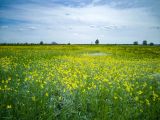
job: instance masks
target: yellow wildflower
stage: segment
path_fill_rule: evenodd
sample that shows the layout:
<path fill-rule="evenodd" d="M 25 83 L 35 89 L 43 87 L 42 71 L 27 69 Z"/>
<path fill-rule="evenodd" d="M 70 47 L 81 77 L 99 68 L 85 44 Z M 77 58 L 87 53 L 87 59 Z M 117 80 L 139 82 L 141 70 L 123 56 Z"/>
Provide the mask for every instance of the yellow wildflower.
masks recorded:
<path fill-rule="evenodd" d="M 139 99 L 137 95 L 134 99 L 136 100 L 134 101 L 138 101 Z"/>
<path fill-rule="evenodd" d="M 143 92 L 141 90 L 137 92 L 140 96 Z"/>
<path fill-rule="evenodd" d="M 116 96 L 114 96 L 115 101 L 117 99 L 119 98 Z"/>
<path fill-rule="evenodd" d="M 142 108 L 141 110 L 140 108 L 140 112 L 143 112 Z"/>
<path fill-rule="evenodd" d="M 47 98 L 49 96 L 47 92 L 46 91 L 45 95 Z"/>
<path fill-rule="evenodd" d="M 32 98 L 32 101 L 36 101 L 36 97 L 34 95 Z"/>
<path fill-rule="evenodd" d="M 11 109 L 13 107 L 11 105 L 7 105 L 7 109 Z"/>
<path fill-rule="evenodd" d="M 147 105 L 150 105 L 150 103 L 148 99 L 145 99 Z"/>
<path fill-rule="evenodd" d="M 4 80 L 2 80 L 2 83 L 4 83 Z"/>

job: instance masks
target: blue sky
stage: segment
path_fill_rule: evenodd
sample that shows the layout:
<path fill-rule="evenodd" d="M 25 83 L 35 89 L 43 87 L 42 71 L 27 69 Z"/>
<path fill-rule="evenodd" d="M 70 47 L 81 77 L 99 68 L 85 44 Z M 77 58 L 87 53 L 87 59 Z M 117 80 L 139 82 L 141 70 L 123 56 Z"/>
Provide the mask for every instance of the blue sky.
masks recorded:
<path fill-rule="evenodd" d="M 38 43 L 43 40 L 46 43 L 50 43 L 54 41 L 58 43 L 69 43 L 67 42 L 75 43 L 79 43 L 88 44 L 95 41 L 98 37 L 101 43 L 133 43 L 133 41 L 137 41 L 141 44 L 143 40 L 160 44 L 160 0 L 96 0 L 0 0 L 0 42 L 15 43 L 19 42 Z"/>

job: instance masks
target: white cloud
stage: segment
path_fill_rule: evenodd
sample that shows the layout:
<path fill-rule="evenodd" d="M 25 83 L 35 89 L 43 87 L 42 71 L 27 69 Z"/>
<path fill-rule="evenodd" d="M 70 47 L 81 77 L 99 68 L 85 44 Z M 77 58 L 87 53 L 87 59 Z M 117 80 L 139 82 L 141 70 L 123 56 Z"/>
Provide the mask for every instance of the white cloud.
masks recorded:
<path fill-rule="evenodd" d="M 16 26 L 12 26 L 12 28 L 9 27 L 8 34 L 13 33 L 13 28 L 25 32 L 20 36 L 18 32 L 14 32 L 16 34 L 11 36 L 16 39 L 20 38 L 25 40 L 30 39 L 34 40 L 35 39 L 38 41 L 42 40 L 46 40 L 48 42 L 53 42 L 49 40 L 54 40 L 57 42 L 64 43 L 70 41 L 73 43 L 81 43 L 82 41 L 85 43 L 89 43 L 93 40 L 97 38 L 97 37 L 101 39 L 101 43 L 107 43 L 114 42 L 108 40 L 114 40 L 118 43 L 120 42 L 115 40 L 124 39 L 121 42 L 125 43 L 126 41 L 132 43 L 132 40 L 128 39 L 138 40 L 136 39 L 145 39 L 152 38 L 145 35 L 149 30 L 152 37 L 157 40 L 160 36 L 149 29 L 153 26 L 159 26 L 158 20 L 154 17 L 153 17 L 147 8 L 138 8 L 118 9 L 105 5 L 98 6 L 94 6 L 93 3 L 99 2 L 99 0 L 94 0 L 92 4 L 84 7 L 69 7 L 65 6 L 53 7 L 48 7 L 29 4 L 18 6 L 14 6 L 18 12 L 16 13 L 10 10 L 1 11 L 1 15 L 4 18 L 11 19 L 28 21 L 29 22 Z M 8 33 L 3 33 L 5 38 Z"/>
<path fill-rule="evenodd" d="M 34 30 L 39 29 L 37 27 L 33 26 L 29 26 L 28 29 L 30 30 Z"/>

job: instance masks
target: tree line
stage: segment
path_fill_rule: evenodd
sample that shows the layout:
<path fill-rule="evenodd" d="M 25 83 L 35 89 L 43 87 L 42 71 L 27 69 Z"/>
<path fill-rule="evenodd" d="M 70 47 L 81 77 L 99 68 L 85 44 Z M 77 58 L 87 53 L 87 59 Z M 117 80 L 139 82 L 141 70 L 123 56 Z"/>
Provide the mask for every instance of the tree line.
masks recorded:
<path fill-rule="evenodd" d="M 148 44 L 147 40 L 143 40 L 142 45 L 149 45 L 153 46 L 154 44 L 155 43 L 151 42 Z M 134 41 L 133 43 L 134 45 L 138 45 L 139 44 L 138 41 Z"/>
<path fill-rule="evenodd" d="M 0 43 L 0 45 L 55 45 L 59 44 L 55 42 L 49 43 L 45 43 L 42 41 L 38 42 L 40 43 L 26 43 L 28 42 L 24 43 Z M 147 40 L 142 40 L 144 41 L 140 44 L 143 45 L 149 45 L 151 46 L 156 45 L 152 42 L 148 43 Z M 100 40 L 98 39 L 95 40 L 95 45 L 96 45 L 100 44 Z M 137 42 L 139 41 L 135 41 L 134 40 L 133 45 L 141 45 Z M 69 43 L 67 43 L 67 45 L 71 45 L 70 41 Z M 66 45 L 66 44 L 62 44 L 65 45 Z M 92 44 L 92 43 L 91 42 L 91 44 Z M 117 45 L 118 45 L 118 44 L 117 43 Z M 128 43 L 128 45 L 129 45 L 129 44 Z"/>

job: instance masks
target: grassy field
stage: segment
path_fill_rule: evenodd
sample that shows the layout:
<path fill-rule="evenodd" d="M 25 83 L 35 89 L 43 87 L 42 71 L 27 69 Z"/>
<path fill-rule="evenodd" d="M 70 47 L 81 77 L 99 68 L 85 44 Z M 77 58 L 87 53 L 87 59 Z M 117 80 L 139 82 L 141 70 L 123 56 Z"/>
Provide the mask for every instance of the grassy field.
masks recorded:
<path fill-rule="evenodd" d="M 132 46 L 110 45 L 70 45 L 40 46 L 0 46 L 0 119 L 13 120 L 156 120 L 160 119 L 160 46 Z"/>

